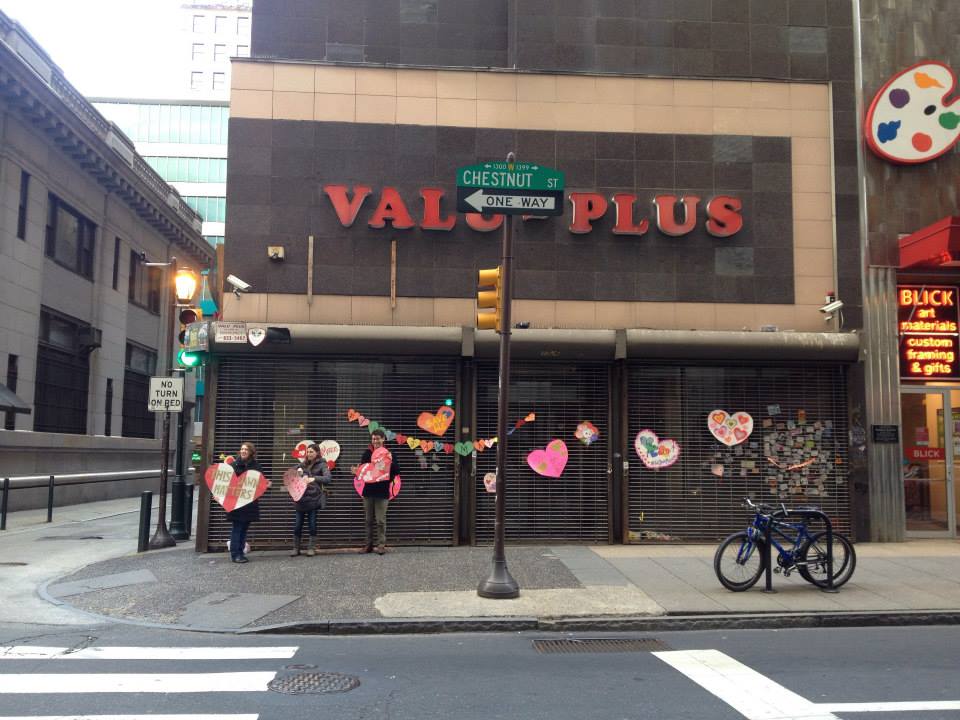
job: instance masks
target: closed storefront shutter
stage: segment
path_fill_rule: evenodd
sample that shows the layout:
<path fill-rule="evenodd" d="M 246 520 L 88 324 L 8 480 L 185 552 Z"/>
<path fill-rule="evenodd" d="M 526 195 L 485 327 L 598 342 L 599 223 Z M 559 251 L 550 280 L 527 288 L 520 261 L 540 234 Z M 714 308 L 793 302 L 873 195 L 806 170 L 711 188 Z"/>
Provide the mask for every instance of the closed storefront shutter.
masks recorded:
<path fill-rule="evenodd" d="M 608 457 L 610 438 L 609 407 L 609 364 L 554 364 L 514 361 L 512 365 L 508 428 L 533 411 L 536 415 L 535 421 L 524 425 L 510 435 L 508 445 L 505 538 L 516 541 L 576 541 L 605 543 L 609 541 L 610 523 Z M 497 435 L 498 367 L 497 362 L 481 362 L 477 371 L 477 438 L 491 438 Z M 492 542 L 494 533 L 495 495 L 485 491 L 483 474 L 496 471 L 496 451 L 495 447 L 478 454 L 474 481 L 476 512 L 476 538 L 478 542 Z M 568 448 L 567 462 L 559 478 L 540 476 L 528 465 L 527 458 L 531 451 L 544 449 L 552 439 L 562 439 Z M 575 437 L 578 424 L 586 419 L 599 430 L 599 439 L 587 446 Z"/>
<path fill-rule="evenodd" d="M 631 365 L 629 373 L 628 413 L 629 421 L 628 540 L 635 542 L 714 541 L 746 526 L 749 515 L 741 506 L 746 496 L 760 502 L 819 506 L 831 519 L 836 530 L 850 532 L 850 499 L 848 485 L 845 371 L 841 365 L 701 367 Z M 708 430 L 708 415 L 715 410 L 750 413 L 754 428 L 746 441 L 729 447 L 721 442 Z M 670 439 L 680 444 L 680 457 L 673 465 L 654 470 L 645 466 L 635 448 L 635 438 L 644 429 L 652 430 L 668 453 Z"/>
<path fill-rule="evenodd" d="M 382 362 L 369 358 L 324 358 L 284 357 L 256 358 L 244 357 L 222 357 L 219 367 L 216 401 L 214 456 L 236 454 L 242 441 L 252 441 L 257 445 L 259 462 L 273 485 L 260 500 L 261 520 L 250 527 L 250 543 L 258 548 L 287 547 L 291 542 L 295 508 L 281 481 L 284 470 L 296 464 L 290 455 L 299 440 L 337 440 L 342 452 L 332 473 L 334 480 L 327 509 L 318 511 L 318 538 L 321 545 L 338 546 L 363 543 L 364 523 L 361 497 L 354 490 L 350 467 L 356 464 L 369 444 L 369 429 L 347 419 L 347 410 L 351 408 L 387 429 L 406 435 L 431 437 L 416 427 L 417 417 L 424 409 L 434 412 L 444 399 L 456 397 L 457 367 L 456 360 L 431 360 Z M 454 454 L 432 453 L 421 459 L 408 445 L 400 446 L 393 440 L 386 445 L 401 464 L 403 484 L 401 494 L 390 503 L 387 530 L 389 544 L 451 544 L 454 538 Z M 212 501 L 209 530 L 210 549 L 224 548 L 231 528 L 220 505 Z M 452 427 L 447 433 L 448 439 L 455 435 Z"/>

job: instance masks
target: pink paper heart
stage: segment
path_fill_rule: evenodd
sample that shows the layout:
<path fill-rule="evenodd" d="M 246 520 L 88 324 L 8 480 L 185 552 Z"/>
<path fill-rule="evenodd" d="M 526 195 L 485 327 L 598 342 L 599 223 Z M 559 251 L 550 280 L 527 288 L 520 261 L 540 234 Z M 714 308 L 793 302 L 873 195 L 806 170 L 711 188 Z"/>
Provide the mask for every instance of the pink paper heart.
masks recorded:
<path fill-rule="evenodd" d="M 635 439 L 635 450 L 646 467 L 653 469 L 658 469 L 668 467 L 676 462 L 680 454 L 680 446 L 674 439 L 660 439 L 650 428 L 639 431 Z"/>
<path fill-rule="evenodd" d="M 294 467 L 284 471 L 283 480 L 284 485 L 294 502 L 298 501 L 302 498 L 307 486 L 305 478 L 298 472 L 298 468 Z"/>
<path fill-rule="evenodd" d="M 560 477 L 567 463 L 568 457 L 568 450 L 566 445 L 561 439 L 554 439 L 547 444 L 546 449 L 536 449 L 529 453 L 527 457 L 528 465 L 537 473 L 544 476 L 555 478 Z"/>
<path fill-rule="evenodd" d="M 728 446 L 736 445 L 745 441 L 753 431 L 754 422 L 752 416 L 745 412 L 741 411 L 732 414 L 722 409 L 715 409 L 708 414 L 707 423 L 711 434 L 719 441 Z"/>
<path fill-rule="evenodd" d="M 365 484 L 383 482 L 390 480 L 390 476 L 391 454 L 387 449 L 381 446 L 372 452 L 370 462 L 361 464 L 358 468 L 357 473 L 354 479 L 354 486 L 358 493 L 362 495 Z"/>

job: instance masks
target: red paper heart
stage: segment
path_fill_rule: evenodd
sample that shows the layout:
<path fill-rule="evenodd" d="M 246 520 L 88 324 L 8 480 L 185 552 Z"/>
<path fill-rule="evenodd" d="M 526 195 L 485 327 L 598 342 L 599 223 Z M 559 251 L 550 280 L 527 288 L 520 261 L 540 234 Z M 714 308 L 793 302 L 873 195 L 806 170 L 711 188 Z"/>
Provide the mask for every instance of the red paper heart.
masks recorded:
<path fill-rule="evenodd" d="M 405 445 L 407 441 L 407 436 L 398 433 L 395 439 L 397 444 L 400 445 Z"/>
<path fill-rule="evenodd" d="M 355 421 L 360 417 L 359 413 L 352 408 L 350 408 L 347 412 L 348 421 Z"/>
<path fill-rule="evenodd" d="M 452 443 L 444 443 L 443 445 L 443 449 L 444 453 L 449 454 L 453 453 L 454 449 L 454 447 Z"/>

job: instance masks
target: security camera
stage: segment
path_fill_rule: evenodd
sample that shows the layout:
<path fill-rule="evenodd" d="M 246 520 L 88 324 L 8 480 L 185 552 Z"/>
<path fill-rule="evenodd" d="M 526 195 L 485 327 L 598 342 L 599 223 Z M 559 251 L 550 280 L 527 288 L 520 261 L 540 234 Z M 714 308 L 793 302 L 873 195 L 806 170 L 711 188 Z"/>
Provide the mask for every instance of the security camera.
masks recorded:
<path fill-rule="evenodd" d="M 837 311 L 843 308 L 844 304 L 842 300 L 837 299 L 830 302 L 823 306 L 819 308 L 820 312 L 826 314 L 832 314 Z"/>
<path fill-rule="evenodd" d="M 234 288 L 234 292 L 238 293 L 241 291 L 249 291 L 250 287 L 250 284 L 231 274 L 227 276 L 226 281 Z"/>

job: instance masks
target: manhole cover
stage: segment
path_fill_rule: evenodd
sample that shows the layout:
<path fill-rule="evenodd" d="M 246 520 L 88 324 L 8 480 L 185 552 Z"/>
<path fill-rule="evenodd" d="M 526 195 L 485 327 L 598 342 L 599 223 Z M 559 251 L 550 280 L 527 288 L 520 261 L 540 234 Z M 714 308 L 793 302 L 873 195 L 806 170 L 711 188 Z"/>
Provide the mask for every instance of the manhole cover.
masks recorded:
<path fill-rule="evenodd" d="M 22 562 L 0 562 L 0 566 L 26 566 L 27 564 L 28 563 Z"/>
<path fill-rule="evenodd" d="M 629 639 L 621 638 L 565 638 L 561 639 L 542 639 L 533 641 L 534 648 L 541 654 L 574 653 L 605 653 L 646 652 L 670 650 L 670 646 L 659 640 L 648 638 Z"/>
<path fill-rule="evenodd" d="M 347 692 L 359 686 L 359 678 L 339 673 L 329 672 L 297 672 L 278 677 L 271 681 L 268 685 L 268 689 L 275 692 L 287 694 L 317 694 Z"/>

